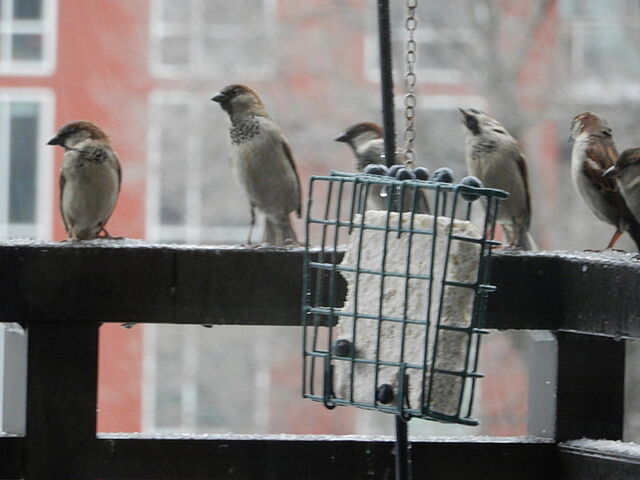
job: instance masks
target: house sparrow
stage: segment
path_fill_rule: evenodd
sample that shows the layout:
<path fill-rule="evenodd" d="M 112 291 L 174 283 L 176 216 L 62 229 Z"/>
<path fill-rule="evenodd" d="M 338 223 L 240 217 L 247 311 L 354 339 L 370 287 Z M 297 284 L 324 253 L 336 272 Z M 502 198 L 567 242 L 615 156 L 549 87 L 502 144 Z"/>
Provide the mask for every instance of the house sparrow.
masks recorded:
<path fill-rule="evenodd" d="M 362 173 L 367 165 L 380 163 L 385 164 L 385 152 L 383 136 L 383 130 L 381 126 L 372 122 L 362 122 L 351 126 L 338 136 L 334 141 L 345 143 L 352 149 L 355 157 L 353 167 L 356 172 Z"/>
<path fill-rule="evenodd" d="M 219 103 L 223 110 L 228 113 L 231 122 L 229 147 L 231 162 L 249 198 L 251 213 L 251 222 L 248 241 L 250 242 L 252 228 L 255 223 L 255 209 L 264 214 L 266 221 L 262 242 L 277 246 L 297 241 L 296 236 L 289 219 L 290 212 L 295 211 L 299 218 L 301 214 L 301 191 L 298 175 L 289 144 L 282 132 L 269 116 L 257 93 L 247 86 L 236 84 L 225 87 L 213 96 L 212 101 Z"/>
<path fill-rule="evenodd" d="M 97 238 L 100 234 L 107 238 L 111 238 L 105 227 L 115 207 L 120 189 L 122 176 L 119 160 L 112 148 L 108 137 L 99 127 L 89 121 L 78 121 L 65 124 L 47 144 L 60 146 L 65 150 L 60 177 L 60 209 L 65 228 L 69 238 L 73 240 L 88 240 Z"/>
<path fill-rule="evenodd" d="M 351 126 L 338 136 L 334 141 L 345 143 L 350 146 L 355 156 L 353 168 L 357 173 L 362 173 L 369 164 L 385 164 L 385 150 L 382 126 L 372 122 L 361 122 Z M 369 189 L 368 198 L 370 202 L 370 207 L 375 210 L 385 210 L 388 204 L 387 189 L 382 185 L 372 185 Z M 422 190 L 417 190 L 418 198 L 416 202 L 416 213 L 429 213 L 429 208 L 427 198 Z M 403 202 L 403 211 L 410 211 L 413 207 L 413 193 L 407 190 Z M 403 164 L 405 160 L 405 153 L 400 149 L 396 154 L 396 161 Z"/>
<path fill-rule="evenodd" d="M 609 243 L 607 248 L 613 248 L 619 238 L 627 230 L 640 248 L 640 225 L 627 206 L 613 178 L 603 175 L 609 168 L 613 166 L 618 156 L 612 137 L 612 132 L 606 120 L 590 112 L 584 112 L 575 116 L 571 123 L 571 135 L 574 141 L 571 159 L 571 170 L 573 183 L 584 200 L 596 216 L 602 221 L 614 226 L 616 230 Z"/>
<path fill-rule="evenodd" d="M 523 153 L 518 143 L 500 123 L 483 112 L 473 109 L 460 109 L 465 130 L 465 159 L 469 175 L 477 177 L 486 188 L 503 189 L 511 195 L 501 202 L 496 221 L 502 226 L 509 247 L 527 250 L 538 249 L 529 231 L 531 218 L 531 208 L 529 192 L 527 167 Z"/>
<path fill-rule="evenodd" d="M 640 148 L 636 147 L 627 149 L 621 153 L 615 165 L 608 168 L 603 174 L 606 177 L 615 178 L 627 206 L 639 222 L 640 220 Z"/>

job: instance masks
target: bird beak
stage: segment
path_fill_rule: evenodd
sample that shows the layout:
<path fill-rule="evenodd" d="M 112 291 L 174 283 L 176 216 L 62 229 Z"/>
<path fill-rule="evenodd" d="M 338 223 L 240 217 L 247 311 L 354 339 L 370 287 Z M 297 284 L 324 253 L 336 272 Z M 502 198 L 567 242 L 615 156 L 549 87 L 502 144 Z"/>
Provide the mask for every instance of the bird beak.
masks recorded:
<path fill-rule="evenodd" d="M 211 99 L 213 101 L 219 103 L 223 103 L 228 99 L 227 95 L 221 92 L 217 92 Z"/>
<path fill-rule="evenodd" d="M 474 114 L 463 108 L 458 108 L 462 115 L 461 120 L 464 126 L 475 135 L 479 134 L 480 130 L 479 131 L 478 121 Z"/>
<path fill-rule="evenodd" d="M 348 142 L 348 137 L 346 133 L 343 133 L 334 139 L 334 141 L 339 142 Z"/>
<path fill-rule="evenodd" d="M 469 113 L 466 109 L 460 108 L 458 108 L 458 109 L 462 115 L 462 117 L 461 119 L 464 124 L 467 124 L 468 123 L 468 119 L 473 117 L 473 115 Z"/>
<path fill-rule="evenodd" d="M 618 176 L 620 172 L 620 170 L 614 165 L 605 170 L 602 175 L 604 177 L 612 177 L 614 178 Z"/>
<path fill-rule="evenodd" d="M 47 142 L 47 145 L 63 145 L 64 143 L 62 139 L 58 136 L 54 136 L 52 139 Z"/>

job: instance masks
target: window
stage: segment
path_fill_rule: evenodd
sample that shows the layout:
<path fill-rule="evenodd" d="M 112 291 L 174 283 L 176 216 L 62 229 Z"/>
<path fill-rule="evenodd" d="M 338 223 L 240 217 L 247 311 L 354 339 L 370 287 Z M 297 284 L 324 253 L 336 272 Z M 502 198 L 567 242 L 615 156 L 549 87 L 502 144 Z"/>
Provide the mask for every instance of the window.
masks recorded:
<path fill-rule="evenodd" d="M 418 24 L 414 35 L 417 43 L 417 54 L 416 71 L 419 81 L 446 84 L 459 84 L 465 82 L 464 73 L 455 66 L 455 52 L 470 46 L 473 41 L 472 29 L 467 25 L 471 18 L 468 14 L 469 6 L 465 0 L 441 0 L 420 3 L 417 13 Z M 368 32 L 365 44 L 365 70 L 368 80 L 377 82 L 380 78 L 379 65 L 379 45 L 376 7 L 372 3 L 368 10 Z M 392 42 L 394 65 L 396 72 L 404 72 L 405 52 L 407 33 L 405 28 L 406 16 L 406 8 L 403 2 L 396 2 L 391 8 L 393 41 Z M 477 9 L 478 5 L 473 5 L 472 10 Z M 461 12 L 467 12 L 462 16 Z"/>
<path fill-rule="evenodd" d="M 57 0 L 0 0 L 0 75 L 48 75 L 53 72 L 55 61 Z"/>
<path fill-rule="evenodd" d="M 148 193 L 147 231 L 149 239 L 157 241 L 199 243 L 240 242 L 245 240 L 249 223 L 249 205 L 243 190 L 234 177 L 228 158 L 227 136 L 229 127 L 227 117 L 218 106 L 209 101 L 210 95 L 171 91 L 158 91 L 152 96 L 150 123 L 150 173 Z"/>
<path fill-rule="evenodd" d="M 276 327 L 218 326 L 208 329 L 198 326 L 147 325 L 144 332 L 145 348 L 143 407 L 143 432 L 178 432 L 201 433 L 227 432 L 242 433 L 279 433 L 287 427 L 283 419 L 287 414 L 287 409 L 277 409 L 283 403 L 290 406 L 288 410 L 308 407 L 300 398 L 299 381 L 301 374 L 297 369 L 298 351 L 291 347 L 299 342 L 300 332 L 289 327 Z"/>
<path fill-rule="evenodd" d="M 275 0 L 187 0 L 178 2 L 174 0 L 153 0 L 151 23 L 151 68 L 154 75 L 161 77 L 191 77 L 227 79 L 234 76 L 261 78 L 268 77 L 274 69 L 275 53 L 274 44 Z"/>
<path fill-rule="evenodd" d="M 561 4 L 561 13 L 566 24 L 566 30 L 571 72 L 571 80 L 578 95 L 605 102 L 612 100 L 611 96 L 640 98 L 640 85 L 637 81 L 640 71 L 640 4 L 634 0 L 614 0 L 607 2 L 586 2 L 575 0 L 563 0 Z"/>
<path fill-rule="evenodd" d="M 23 237 L 49 238 L 50 234 L 53 163 L 51 148 L 46 146 L 47 137 L 53 130 L 52 122 L 53 116 L 51 95 L 46 91 L 27 91 L 7 89 L 0 91 L 0 238 Z"/>
<path fill-rule="evenodd" d="M 487 106 L 486 100 L 480 96 L 470 95 L 430 95 L 427 101 L 419 102 L 416 111 L 415 125 L 417 133 L 414 146 L 416 154 L 416 164 L 428 168 L 432 174 L 439 167 L 450 167 L 454 173 L 454 178 L 457 182 L 467 175 L 467 170 L 464 158 L 464 132 L 458 107 L 486 110 Z M 403 120 L 399 119 L 398 128 L 398 137 L 401 147 L 403 141 L 402 136 L 405 126 Z M 454 138 L 456 141 L 442 141 L 448 138 Z M 401 100 L 396 100 L 397 105 L 401 108 Z"/>

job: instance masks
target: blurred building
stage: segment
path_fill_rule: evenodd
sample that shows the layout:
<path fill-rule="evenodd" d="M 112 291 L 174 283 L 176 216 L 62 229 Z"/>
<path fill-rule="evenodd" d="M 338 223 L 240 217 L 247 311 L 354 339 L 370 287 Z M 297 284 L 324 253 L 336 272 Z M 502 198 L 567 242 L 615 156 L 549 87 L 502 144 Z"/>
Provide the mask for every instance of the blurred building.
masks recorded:
<path fill-rule="evenodd" d="M 90 119 L 105 128 L 123 162 L 124 177 L 120 200 L 109 225 L 113 234 L 159 242 L 216 243 L 243 242 L 246 237 L 250 209 L 226 162 L 227 117 L 209 98 L 224 85 L 238 82 L 253 85 L 291 141 L 305 190 L 307 176 L 351 167 L 350 151 L 331 140 L 352 122 L 380 119 L 375 5 L 364 0 L 299 2 L 292 0 L 0 0 L 0 197 L 0 235 L 62 240 L 64 233 L 57 207 L 57 175 L 62 151 L 44 145 L 58 127 L 71 120 Z M 418 163 L 429 167 L 452 166 L 458 178 L 464 175 L 463 148 L 457 106 L 482 108 L 497 116 L 523 143 L 529 159 L 534 199 L 534 228 L 542 246 L 557 249 L 602 247 L 612 233 L 589 213 L 574 193 L 568 175 L 569 150 L 565 143 L 570 117 L 582 110 L 593 109 L 609 116 L 621 149 L 636 143 L 640 93 L 640 4 L 631 0 L 510 0 L 435 0 L 419 3 L 417 35 L 419 92 L 417 126 Z M 289 388 L 290 398 L 299 398 L 291 365 L 299 363 L 297 330 L 258 331 L 245 338 L 248 330 L 135 327 L 130 330 L 104 325 L 102 333 L 100 383 L 100 431 L 169 430 L 226 430 L 232 405 L 238 408 L 235 422 L 250 431 L 255 424 L 267 432 L 289 422 L 288 431 L 352 431 L 357 420 L 347 415 L 300 420 L 310 405 L 295 406 L 279 418 L 281 394 Z M 399 132 L 403 127 L 404 2 L 393 2 Z M 253 351 L 239 363 L 224 345 L 240 345 Z M 523 433 L 522 415 L 500 432 Z M 211 384 L 212 376 L 223 373 L 229 377 L 223 389 Z M 229 390 L 239 377 L 248 380 L 243 390 Z M 513 375 L 526 376 L 525 366 L 513 366 Z M 270 355 L 273 344 L 289 355 Z M 209 405 L 217 402 L 227 407 L 218 412 Z"/>

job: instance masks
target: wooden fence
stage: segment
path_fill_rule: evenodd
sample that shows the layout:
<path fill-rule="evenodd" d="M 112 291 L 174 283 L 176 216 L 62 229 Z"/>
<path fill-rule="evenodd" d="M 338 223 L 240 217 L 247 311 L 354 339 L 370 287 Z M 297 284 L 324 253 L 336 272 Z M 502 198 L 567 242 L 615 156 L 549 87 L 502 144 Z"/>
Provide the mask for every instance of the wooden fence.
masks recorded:
<path fill-rule="evenodd" d="M 27 364 L 26 435 L 0 434 L 0 479 L 57 480 L 132 479 L 393 479 L 392 440 L 365 437 L 208 435 L 190 436 L 96 435 L 96 401 L 99 324 L 106 322 L 187 324 L 300 325 L 303 251 L 299 249 L 288 250 L 166 246 L 138 244 L 77 245 L 44 243 L 7 242 L 0 245 L 0 321 L 23 323 L 28 335 Z M 504 253 L 494 255 L 492 277 L 499 290 L 490 297 L 487 328 L 555 330 L 557 338 L 557 388 L 555 402 L 543 408 L 556 409 L 551 438 L 468 438 L 453 440 L 421 440 L 412 442 L 413 480 L 468 479 L 640 479 L 640 455 L 576 441 L 582 438 L 621 440 L 623 427 L 625 354 L 626 339 L 640 339 L 640 262 L 629 256 L 610 254 Z"/>

